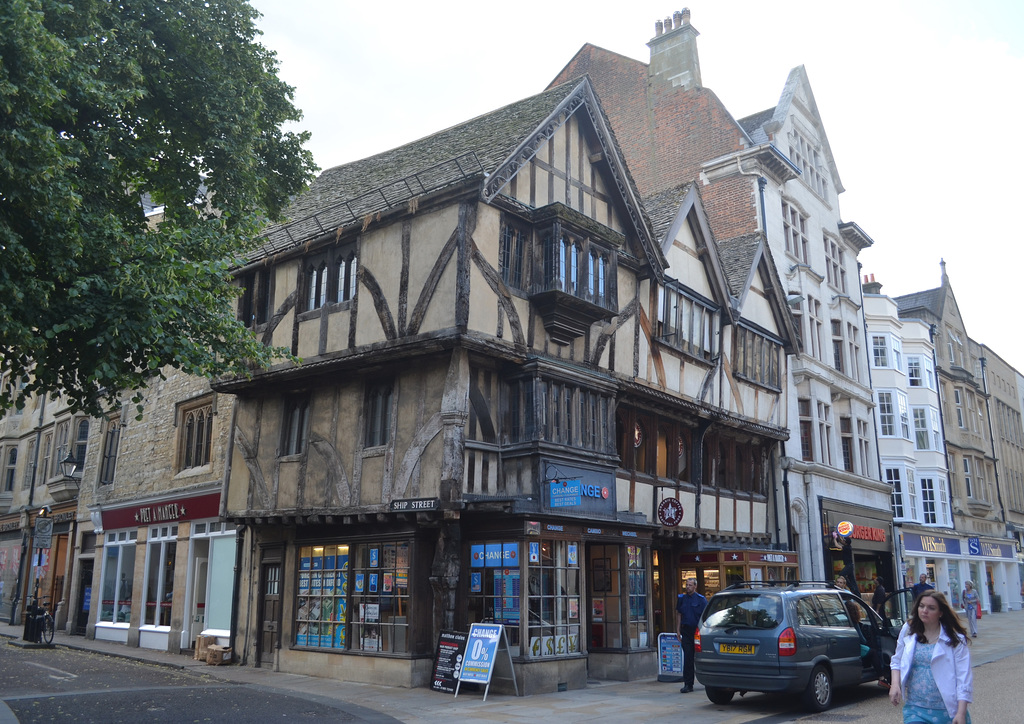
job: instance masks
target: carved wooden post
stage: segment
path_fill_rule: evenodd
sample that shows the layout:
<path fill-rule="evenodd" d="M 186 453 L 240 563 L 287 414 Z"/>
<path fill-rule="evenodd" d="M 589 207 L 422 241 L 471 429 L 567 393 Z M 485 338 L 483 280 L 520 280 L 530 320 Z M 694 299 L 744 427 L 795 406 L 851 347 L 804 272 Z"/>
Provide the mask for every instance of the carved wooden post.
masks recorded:
<path fill-rule="evenodd" d="M 451 505 L 461 500 L 461 488 L 464 475 L 464 459 L 465 425 L 468 418 L 469 392 L 469 365 L 466 350 L 457 349 L 453 351 L 446 380 L 441 412 L 443 431 L 443 448 L 439 491 L 442 509 L 445 509 L 445 520 L 440 529 L 431 572 L 431 583 L 434 595 L 434 638 L 438 636 L 441 630 L 453 628 L 458 584 L 461 566 L 461 526 L 458 506 Z"/>

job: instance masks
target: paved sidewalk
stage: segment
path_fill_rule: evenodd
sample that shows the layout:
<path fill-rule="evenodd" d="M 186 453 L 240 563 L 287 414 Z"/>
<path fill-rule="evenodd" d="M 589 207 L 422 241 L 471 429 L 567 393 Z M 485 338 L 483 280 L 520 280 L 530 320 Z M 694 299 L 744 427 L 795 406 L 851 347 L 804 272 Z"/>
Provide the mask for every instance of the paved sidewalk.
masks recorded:
<path fill-rule="evenodd" d="M 177 655 L 56 633 L 54 645 L 201 673 L 220 681 L 326 700 L 366 722 L 531 722 L 550 720 L 565 724 L 573 722 L 613 722 L 632 721 L 677 723 L 682 716 L 694 722 L 734 724 L 764 720 L 767 714 L 754 697 L 736 700 L 727 707 L 715 707 L 705 698 L 700 684 L 692 695 L 679 695 L 679 685 L 649 679 L 631 682 L 593 682 L 587 689 L 523 697 L 490 693 L 484 703 L 481 691 L 468 687 L 456 698 L 424 688 L 413 689 L 342 682 L 236 665 L 208 666 L 185 655 Z M 979 636 L 972 641 L 972 663 L 976 666 L 1024 653 L 1024 611 L 985 615 L 979 623 Z M 0 623 L 0 636 L 20 642 L 23 629 Z"/>

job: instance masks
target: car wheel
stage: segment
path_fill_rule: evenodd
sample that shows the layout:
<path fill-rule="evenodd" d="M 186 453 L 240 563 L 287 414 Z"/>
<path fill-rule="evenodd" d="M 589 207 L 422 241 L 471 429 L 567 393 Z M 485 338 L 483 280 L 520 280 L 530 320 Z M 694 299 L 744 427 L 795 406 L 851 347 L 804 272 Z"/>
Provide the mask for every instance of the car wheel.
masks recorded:
<path fill-rule="evenodd" d="M 719 705 L 724 705 L 729 703 L 733 698 L 735 691 L 730 689 L 724 689 L 712 687 L 706 687 L 705 690 L 707 697 L 712 703 Z"/>
<path fill-rule="evenodd" d="M 828 670 L 823 665 L 818 665 L 813 669 L 809 683 L 803 695 L 803 703 L 808 710 L 816 712 L 824 711 L 830 707 L 833 693 L 831 677 Z"/>

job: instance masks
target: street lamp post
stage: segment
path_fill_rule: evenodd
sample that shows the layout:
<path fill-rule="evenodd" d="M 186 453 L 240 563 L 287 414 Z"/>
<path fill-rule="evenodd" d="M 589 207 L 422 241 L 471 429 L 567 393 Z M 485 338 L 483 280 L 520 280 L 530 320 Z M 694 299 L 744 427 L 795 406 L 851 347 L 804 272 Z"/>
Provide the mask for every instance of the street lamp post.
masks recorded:
<path fill-rule="evenodd" d="M 51 541 L 53 521 L 50 515 L 51 511 L 49 506 L 43 506 L 38 512 L 36 517 L 33 538 L 33 562 L 30 566 L 30 576 L 33 576 L 33 563 L 36 568 L 31 605 L 26 613 L 23 635 L 23 639 L 30 642 L 39 643 L 41 639 L 43 611 L 38 602 L 39 592 L 38 556 L 41 556 L 41 550 L 51 548 Z M 76 470 L 77 462 L 69 452 L 66 458 L 59 463 L 61 474 L 66 478 L 71 478 Z"/>

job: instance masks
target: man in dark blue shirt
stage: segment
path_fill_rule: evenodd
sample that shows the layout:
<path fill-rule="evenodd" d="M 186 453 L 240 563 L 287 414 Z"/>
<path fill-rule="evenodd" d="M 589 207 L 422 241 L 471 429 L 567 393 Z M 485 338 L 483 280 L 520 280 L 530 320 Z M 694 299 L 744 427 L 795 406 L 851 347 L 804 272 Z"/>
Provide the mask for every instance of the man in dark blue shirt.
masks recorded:
<path fill-rule="evenodd" d="M 690 577 L 685 580 L 685 593 L 678 595 L 676 610 L 676 621 L 681 640 L 684 657 L 683 666 L 684 686 L 680 689 L 680 693 L 688 693 L 693 691 L 694 683 L 694 635 L 701 615 L 707 605 L 707 599 L 702 595 L 696 592 L 696 578 Z"/>
<path fill-rule="evenodd" d="M 934 586 L 928 583 L 928 575 L 925 573 L 921 573 L 919 579 L 919 583 L 914 585 L 912 588 L 912 593 L 915 600 L 925 591 L 934 589 Z"/>

